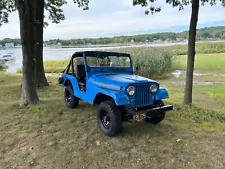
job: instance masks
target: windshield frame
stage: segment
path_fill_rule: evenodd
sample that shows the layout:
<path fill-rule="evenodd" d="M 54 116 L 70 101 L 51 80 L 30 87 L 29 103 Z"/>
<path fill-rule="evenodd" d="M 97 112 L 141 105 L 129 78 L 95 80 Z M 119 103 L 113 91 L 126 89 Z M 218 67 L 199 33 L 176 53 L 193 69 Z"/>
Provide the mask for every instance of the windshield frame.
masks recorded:
<path fill-rule="evenodd" d="M 88 69 L 96 69 L 94 68 L 104 70 L 104 69 L 111 70 L 109 69 L 114 70 L 124 70 L 131 69 L 133 65 L 132 64 L 132 59 L 130 55 L 131 54 L 123 53 L 107 52 L 85 52 L 84 57 L 85 62 Z M 97 58 L 110 57 L 108 58 L 113 57 L 124 57 L 129 58 L 130 61 L 128 62 L 130 63 L 129 66 L 125 67 L 118 67 L 114 66 L 116 67 L 100 66 L 89 66 L 88 63 L 87 58 L 90 57 L 96 57 L 97 60 Z"/>

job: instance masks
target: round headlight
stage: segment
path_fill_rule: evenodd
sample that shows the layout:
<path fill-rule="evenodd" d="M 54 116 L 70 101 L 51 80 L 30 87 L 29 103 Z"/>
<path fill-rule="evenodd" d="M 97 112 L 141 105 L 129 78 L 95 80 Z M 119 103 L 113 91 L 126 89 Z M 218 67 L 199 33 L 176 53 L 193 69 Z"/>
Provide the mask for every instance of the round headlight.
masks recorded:
<path fill-rule="evenodd" d="M 135 93 L 135 87 L 134 86 L 130 86 L 127 88 L 127 92 L 129 96 L 133 96 Z"/>
<path fill-rule="evenodd" d="M 156 84 L 152 84 L 150 87 L 150 91 L 153 93 L 157 92 L 157 85 Z"/>

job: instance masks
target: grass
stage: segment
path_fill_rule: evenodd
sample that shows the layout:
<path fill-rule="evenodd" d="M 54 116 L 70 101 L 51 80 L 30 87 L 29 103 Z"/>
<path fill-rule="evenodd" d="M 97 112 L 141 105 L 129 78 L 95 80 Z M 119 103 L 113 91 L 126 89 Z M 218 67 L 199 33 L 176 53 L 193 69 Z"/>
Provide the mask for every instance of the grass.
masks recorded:
<path fill-rule="evenodd" d="M 45 71 L 49 73 L 61 73 L 66 67 L 69 63 L 69 61 L 67 60 L 63 60 L 65 61 L 46 61 L 44 64 Z"/>
<path fill-rule="evenodd" d="M 202 168 L 224 168 L 225 164 L 224 160 L 225 152 L 224 142 L 225 126 L 223 117 L 224 103 L 220 101 L 212 107 L 209 105 L 215 103 L 213 99 L 220 95 L 220 99 L 225 98 L 225 94 L 222 85 L 216 85 L 212 87 L 196 85 L 194 95 L 195 104 L 202 100 L 201 105 L 204 104 L 204 108 L 196 107 L 187 107 L 181 106 L 182 88 L 182 83 L 183 77 L 166 80 L 160 80 L 161 84 L 165 86 L 169 89 L 171 97 L 167 102 L 175 103 L 175 110 L 167 114 L 166 119 L 159 125 L 151 125 L 144 122 L 139 122 L 125 123 L 123 132 L 118 137 L 112 138 L 105 137 L 98 129 L 95 115 L 97 106 L 90 106 L 83 102 L 81 102 L 78 108 L 73 110 L 65 107 L 63 99 L 63 89 L 57 85 L 57 79 L 51 78 L 47 79 L 51 82 L 49 87 L 38 89 L 38 93 L 41 101 L 40 105 L 28 107 L 19 107 L 21 77 L 8 75 L 0 74 L 0 112 L 1 116 L 0 121 L 0 168 L 106 168 L 149 168 L 189 168 L 193 169 Z M 221 111 L 215 108 L 221 106 Z M 200 98 L 201 95 L 205 96 Z"/>
<path fill-rule="evenodd" d="M 197 54 L 195 60 L 195 71 L 202 72 L 206 72 L 223 73 L 224 75 L 225 71 L 225 53 L 217 53 L 213 54 Z M 181 55 L 180 56 L 176 56 L 174 60 L 173 61 L 172 66 L 174 70 L 178 69 L 179 70 L 186 70 L 187 55 Z"/>
<path fill-rule="evenodd" d="M 223 101 L 225 98 L 225 89 L 224 91 L 225 77 L 223 76 L 194 76 L 193 87 L 193 102 L 194 104 L 206 109 L 211 110 L 213 109 L 221 114 L 223 114 L 223 110 L 225 109 L 225 104 L 224 106 Z M 179 104 L 183 98 L 184 89 L 185 73 L 178 78 L 174 78 L 161 80 L 158 82 L 164 86 L 170 91 L 170 100 L 174 102 Z"/>
<path fill-rule="evenodd" d="M 214 43 L 208 42 L 204 42 L 206 43 L 196 43 L 196 53 L 199 54 L 216 53 L 225 53 L 225 42 L 212 42 Z M 173 46 L 165 47 L 165 48 L 170 50 L 176 55 L 187 55 L 188 48 L 187 45 L 177 45 Z"/>
<path fill-rule="evenodd" d="M 66 67 L 69 63 L 69 60 L 64 60 L 62 61 L 45 61 L 44 64 L 44 68 L 46 73 L 61 73 Z M 21 68 L 17 70 L 17 73 L 22 73 L 22 68 Z"/>

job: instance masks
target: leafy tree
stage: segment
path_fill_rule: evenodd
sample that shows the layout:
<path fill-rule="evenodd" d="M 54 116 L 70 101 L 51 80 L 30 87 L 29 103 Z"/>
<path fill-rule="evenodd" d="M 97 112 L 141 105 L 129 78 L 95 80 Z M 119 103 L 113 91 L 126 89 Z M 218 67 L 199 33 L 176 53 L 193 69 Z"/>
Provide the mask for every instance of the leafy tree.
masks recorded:
<path fill-rule="evenodd" d="M 44 16 L 44 7 L 49 13 L 49 19 L 54 23 L 58 23 L 65 18 L 62 8 L 63 5 L 66 4 L 66 0 L 6 0 L 0 0 L 0 25 L 8 22 L 9 13 L 18 10 L 19 17 L 20 23 L 20 32 L 22 48 L 23 58 L 23 72 L 22 93 L 21 98 L 20 105 L 24 105 L 37 104 L 39 101 L 38 95 L 36 89 L 36 82 L 37 84 L 36 75 L 36 61 L 42 60 L 38 64 L 38 66 L 42 65 L 39 69 L 43 68 L 43 55 L 41 50 L 43 50 L 43 30 L 44 24 L 43 20 Z M 74 0 L 74 3 L 77 3 L 79 7 L 83 7 L 84 10 L 88 9 L 88 0 Z M 41 74 L 45 71 L 43 70 Z"/>
<path fill-rule="evenodd" d="M 180 10 L 184 9 L 185 6 L 191 5 L 192 7 L 190 23 L 189 29 L 188 46 L 188 51 L 187 66 L 186 75 L 185 90 L 183 103 L 186 104 L 191 104 L 192 102 L 192 98 L 193 78 L 194 65 L 195 55 L 195 48 L 196 34 L 196 30 L 198 19 L 199 10 L 200 2 L 203 7 L 206 3 L 210 3 L 211 6 L 216 5 L 217 1 L 221 2 L 221 6 L 225 6 L 225 1 L 223 0 L 173 0 L 166 0 L 166 2 L 174 7 L 178 7 L 179 11 Z M 157 0 L 133 0 L 133 5 L 140 5 L 143 7 L 150 7 L 144 12 L 147 14 L 151 12 L 152 14 L 156 12 L 160 12 L 161 11 L 161 7 L 157 5 Z"/>
<path fill-rule="evenodd" d="M 43 28 L 45 25 L 49 25 L 44 22 L 44 9 L 46 9 L 49 13 L 49 19 L 54 23 L 59 24 L 60 22 L 61 21 L 65 19 L 62 8 L 63 5 L 67 4 L 67 0 L 38 0 L 36 6 L 36 11 L 35 15 L 36 23 L 36 51 L 35 49 L 36 57 L 36 83 L 38 87 L 43 86 L 48 86 L 48 83 L 44 73 L 43 56 Z M 81 7 L 85 10 L 87 10 L 89 1 L 87 0 L 73 0 L 75 4 L 76 2 L 80 8 Z"/>
<path fill-rule="evenodd" d="M 224 32 L 221 37 L 223 39 L 225 39 L 225 32 Z"/>
<path fill-rule="evenodd" d="M 36 28 L 35 33 L 35 43 L 36 41 L 35 48 L 35 59 L 36 63 L 35 70 L 35 82 L 37 87 L 47 86 L 49 85 L 46 78 L 44 70 L 43 59 L 43 36 L 44 18 L 44 13 L 45 1 L 43 0 L 38 0 L 40 1 L 36 1 L 35 19 Z"/>

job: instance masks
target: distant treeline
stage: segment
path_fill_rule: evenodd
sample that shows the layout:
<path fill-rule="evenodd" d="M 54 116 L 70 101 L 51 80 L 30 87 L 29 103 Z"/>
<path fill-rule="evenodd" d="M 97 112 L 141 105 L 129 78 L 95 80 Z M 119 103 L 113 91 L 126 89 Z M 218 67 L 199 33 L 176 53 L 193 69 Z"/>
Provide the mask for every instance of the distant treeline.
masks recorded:
<path fill-rule="evenodd" d="M 78 39 L 65 40 L 55 39 L 44 42 L 48 45 L 53 45 L 72 46 L 90 44 L 94 45 L 103 44 L 127 43 L 139 43 L 167 41 L 183 41 L 188 39 L 188 31 L 184 31 L 184 32 L 175 33 L 171 32 L 158 33 L 129 36 L 120 36 L 104 38 L 98 38 Z M 218 27 L 214 27 L 202 28 L 197 30 L 197 40 L 224 40 L 225 38 L 225 26 L 216 26 Z M 21 44 L 20 39 L 11 39 L 7 38 L 0 41 L 0 45 L 3 46 L 7 43 L 13 43 L 16 45 Z"/>

